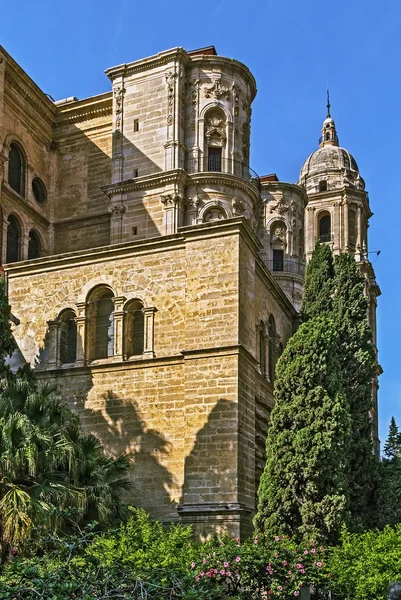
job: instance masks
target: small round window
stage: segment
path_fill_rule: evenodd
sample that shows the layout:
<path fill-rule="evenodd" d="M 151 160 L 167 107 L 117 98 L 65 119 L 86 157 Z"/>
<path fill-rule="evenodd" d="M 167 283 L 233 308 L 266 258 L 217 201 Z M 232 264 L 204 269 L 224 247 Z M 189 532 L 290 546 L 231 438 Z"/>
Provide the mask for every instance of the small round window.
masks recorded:
<path fill-rule="evenodd" d="M 37 177 L 35 177 L 32 181 L 32 190 L 35 198 L 38 203 L 42 205 L 46 203 L 47 197 L 47 193 L 46 188 L 43 182 Z"/>

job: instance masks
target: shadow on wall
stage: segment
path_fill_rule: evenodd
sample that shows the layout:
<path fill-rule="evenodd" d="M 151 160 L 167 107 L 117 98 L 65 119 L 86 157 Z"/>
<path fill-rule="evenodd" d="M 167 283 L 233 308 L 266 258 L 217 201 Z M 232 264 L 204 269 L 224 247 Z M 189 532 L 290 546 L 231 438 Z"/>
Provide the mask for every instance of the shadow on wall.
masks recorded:
<path fill-rule="evenodd" d="M 175 504 L 171 498 L 174 481 L 173 476 L 166 467 L 171 448 L 169 443 L 159 431 L 147 427 L 145 421 L 141 418 L 136 400 L 130 399 L 122 400 L 110 390 L 96 400 L 97 407 L 89 406 L 87 398 L 78 410 L 85 428 L 94 433 L 100 440 L 109 454 L 116 456 L 125 453 L 132 459 L 133 465 L 132 478 L 134 483 L 134 487 L 129 499 L 132 504 L 146 508 L 151 514 L 159 518 L 170 517 L 175 510 Z"/>
<path fill-rule="evenodd" d="M 106 137 L 98 143 L 103 143 L 104 149 L 92 141 L 81 129 L 72 124 L 56 133 L 56 137 L 64 140 L 58 144 L 59 166 L 59 188 L 55 197 L 58 201 L 54 211 L 57 216 L 55 224 L 55 254 L 103 246 L 110 244 L 110 214 L 113 219 L 113 212 L 109 213 L 109 207 L 114 203 L 106 197 L 102 187 L 112 183 L 112 170 L 119 169 L 122 181 L 131 181 L 138 177 L 159 173 L 163 170 L 125 137 L 116 133 L 107 132 Z M 159 235 L 156 225 L 143 204 L 144 191 L 141 192 L 129 209 L 130 215 L 130 224 L 137 219 L 140 224 L 134 236 L 131 229 L 124 234 L 122 241 L 127 241 Z M 117 162 L 123 149 L 123 165 L 118 167 Z M 111 145 L 111 156 L 105 149 Z M 115 202 L 120 205 L 122 201 L 116 198 Z"/>
<path fill-rule="evenodd" d="M 206 423 L 196 434 L 194 443 L 190 438 L 191 432 L 187 430 L 188 444 L 193 443 L 193 447 L 190 453 L 185 459 L 184 480 L 180 505 L 218 504 L 238 502 L 237 487 L 238 467 L 237 450 L 238 408 L 237 403 L 223 399 L 219 399 L 210 412 Z"/>

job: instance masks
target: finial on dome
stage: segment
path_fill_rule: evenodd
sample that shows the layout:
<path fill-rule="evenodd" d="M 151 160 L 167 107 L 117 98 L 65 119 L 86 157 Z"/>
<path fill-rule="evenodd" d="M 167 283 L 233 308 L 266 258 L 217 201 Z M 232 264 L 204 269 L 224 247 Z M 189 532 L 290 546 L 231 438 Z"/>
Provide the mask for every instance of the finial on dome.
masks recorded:
<path fill-rule="evenodd" d="M 339 146 L 338 138 L 334 121 L 331 116 L 331 110 L 329 89 L 327 87 L 327 115 L 323 123 L 322 130 L 322 136 L 320 140 L 320 147 L 325 147 L 323 146 L 330 145 Z"/>
<path fill-rule="evenodd" d="M 330 103 L 329 88 L 327 88 L 327 118 L 331 118 L 330 107 Z"/>

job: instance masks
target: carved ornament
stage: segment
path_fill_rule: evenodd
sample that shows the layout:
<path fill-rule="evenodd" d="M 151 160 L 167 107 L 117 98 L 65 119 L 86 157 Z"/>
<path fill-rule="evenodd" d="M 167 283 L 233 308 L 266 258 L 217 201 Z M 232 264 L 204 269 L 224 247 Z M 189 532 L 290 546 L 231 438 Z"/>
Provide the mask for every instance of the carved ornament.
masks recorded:
<path fill-rule="evenodd" d="M 270 213 L 271 213 L 275 212 L 280 214 L 284 214 L 288 212 L 289 208 L 285 201 L 281 198 L 274 204 L 270 206 Z"/>
<path fill-rule="evenodd" d="M 204 86 L 204 94 L 206 98 L 213 97 L 217 99 L 224 98 L 228 100 L 230 96 L 230 90 L 226 87 L 221 85 L 220 79 L 215 78 L 212 83 L 212 84 Z"/>
<path fill-rule="evenodd" d="M 216 114 L 214 114 L 207 119 L 206 126 L 205 137 L 209 145 L 212 136 L 218 136 L 224 145 L 226 141 L 226 124 L 223 118 L 222 118 Z"/>
<path fill-rule="evenodd" d="M 168 93 L 167 94 L 167 121 L 168 125 L 172 124 L 174 120 L 173 112 L 174 106 L 174 96 L 175 80 L 177 76 L 177 73 L 170 71 L 168 71 L 165 76 L 166 80 Z"/>
<path fill-rule="evenodd" d="M 184 204 L 184 200 L 182 196 L 175 192 L 169 192 L 161 195 L 161 201 L 165 208 L 175 207 L 181 203 Z"/>
<path fill-rule="evenodd" d="M 117 217 L 122 216 L 125 211 L 125 207 L 123 203 L 122 203 L 108 207 L 108 211 L 112 216 L 113 217 Z"/>
<path fill-rule="evenodd" d="M 121 127 L 123 107 L 123 99 L 125 91 L 124 86 L 116 86 L 114 89 L 115 111 L 115 130 L 121 131 Z"/>

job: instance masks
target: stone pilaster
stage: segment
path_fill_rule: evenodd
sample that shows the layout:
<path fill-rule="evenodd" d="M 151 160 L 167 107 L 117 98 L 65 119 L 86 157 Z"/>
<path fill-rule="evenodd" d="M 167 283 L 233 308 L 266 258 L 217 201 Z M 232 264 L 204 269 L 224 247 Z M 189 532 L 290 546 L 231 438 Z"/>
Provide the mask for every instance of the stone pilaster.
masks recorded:
<path fill-rule="evenodd" d="M 114 306 L 113 318 L 114 328 L 114 350 L 113 352 L 115 360 L 123 360 L 124 344 L 124 314 L 123 307 L 125 303 L 126 299 L 124 296 L 122 296 L 113 298 Z"/>
<path fill-rule="evenodd" d="M 148 358 L 152 358 L 155 356 L 154 349 L 154 317 L 157 310 L 155 307 L 147 307 L 142 310 L 144 317 L 144 357 Z"/>
<path fill-rule="evenodd" d="M 86 329 L 87 319 L 86 315 L 87 303 L 85 302 L 78 302 L 76 303 L 78 315 L 75 320 L 77 327 L 77 342 L 76 357 L 75 366 L 85 366 L 86 339 Z"/>
<path fill-rule="evenodd" d="M 60 326 L 60 322 L 57 320 L 47 320 L 48 330 L 48 352 L 49 350 L 48 367 L 50 369 L 54 369 L 60 367 L 60 348 L 59 344 L 60 340 L 59 332 Z"/>

